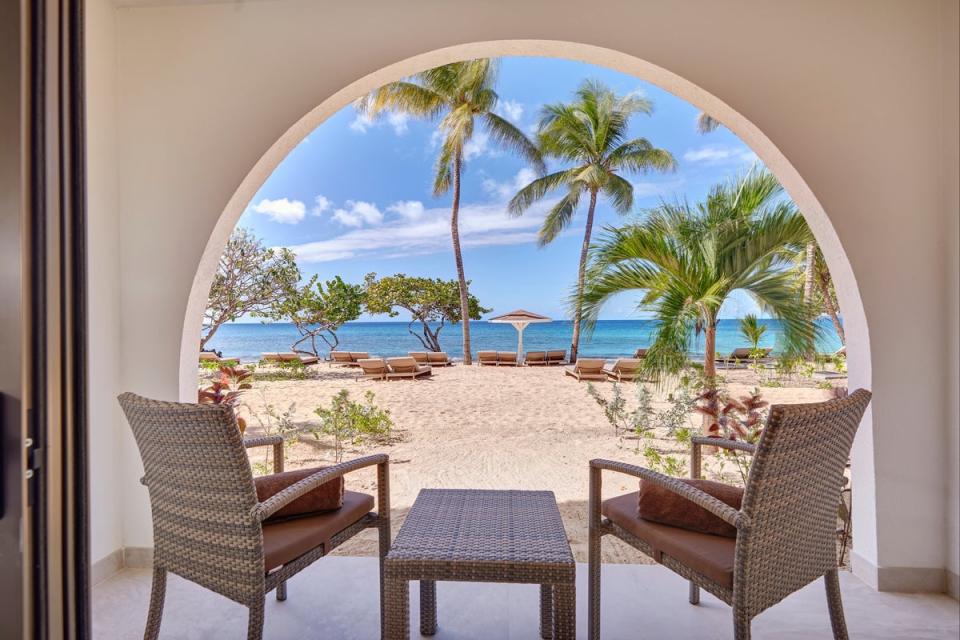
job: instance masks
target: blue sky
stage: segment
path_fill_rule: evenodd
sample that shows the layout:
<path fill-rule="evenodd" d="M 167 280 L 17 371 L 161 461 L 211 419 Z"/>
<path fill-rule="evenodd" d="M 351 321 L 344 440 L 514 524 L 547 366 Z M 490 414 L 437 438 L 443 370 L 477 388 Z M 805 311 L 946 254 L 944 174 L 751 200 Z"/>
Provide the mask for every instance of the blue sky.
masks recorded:
<path fill-rule="evenodd" d="M 434 123 L 391 114 L 372 123 L 348 106 L 323 123 L 293 150 L 258 191 L 238 224 L 254 231 L 267 245 L 293 248 L 305 278 L 316 273 L 323 279 L 339 275 L 349 282 L 361 282 L 367 272 L 455 278 L 449 231 L 450 195 L 434 199 L 431 188 L 437 147 Z M 493 309 L 491 316 L 521 307 L 556 318 L 565 317 L 564 302 L 575 279 L 585 216 L 585 206 L 569 229 L 549 246 L 538 249 L 535 237 L 550 200 L 519 218 L 509 218 L 504 204 L 534 175 L 521 159 L 494 147 L 480 128 L 467 148 L 461 207 L 461 235 L 466 275 L 482 305 Z M 673 174 L 625 175 L 635 186 L 635 215 L 665 199 L 699 200 L 712 185 L 745 170 L 757 159 L 751 150 L 725 128 L 702 136 L 696 129 L 697 109 L 669 93 L 633 77 L 595 66 L 564 59 L 502 58 L 497 89 L 500 99 L 498 111 L 528 133 L 533 131 L 542 104 L 568 100 L 584 78 L 599 79 L 619 93 L 640 92 L 655 104 L 652 116 L 636 116 L 631 123 L 631 136 L 642 136 L 673 154 L 679 166 Z M 609 319 L 645 317 L 635 309 L 637 295 L 627 293 L 609 302 L 601 317 Z M 734 295 L 721 310 L 721 317 L 738 317 L 758 310 L 747 295 Z M 624 221 L 600 200 L 594 230 Z M 381 315 L 361 318 L 385 320 Z"/>

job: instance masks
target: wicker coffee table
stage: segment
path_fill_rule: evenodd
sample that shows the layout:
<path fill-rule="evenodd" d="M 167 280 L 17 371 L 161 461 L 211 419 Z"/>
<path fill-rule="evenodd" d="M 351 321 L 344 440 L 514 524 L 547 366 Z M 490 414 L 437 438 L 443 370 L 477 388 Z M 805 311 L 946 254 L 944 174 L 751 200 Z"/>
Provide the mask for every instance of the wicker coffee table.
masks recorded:
<path fill-rule="evenodd" d="M 420 492 L 385 559 L 385 637 L 390 640 L 407 640 L 409 636 L 409 580 L 420 581 L 421 634 L 433 635 L 437 628 L 436 581 L 529 583 L 540 585 L 540 637 L 567 640 L 575 639 L 575 565 L 554 495 L 547 491 L 454 490 L 425 489 Z"/>

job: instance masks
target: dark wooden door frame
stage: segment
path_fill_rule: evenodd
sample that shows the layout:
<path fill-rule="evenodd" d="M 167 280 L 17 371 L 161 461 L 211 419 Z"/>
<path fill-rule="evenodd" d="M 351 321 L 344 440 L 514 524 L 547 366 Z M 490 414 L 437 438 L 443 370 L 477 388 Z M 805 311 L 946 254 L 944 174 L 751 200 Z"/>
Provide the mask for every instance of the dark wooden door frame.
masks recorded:
<path fill-rule="evenodd" d="M 0 512 L 0 638 L 83 638 L 90 637 L 87 462 L 86 245 L 83 34 L 83 0 L 15 0 L 0 3 L 0 222 L 0 307 L 0 458 L 3 462 Z"/>

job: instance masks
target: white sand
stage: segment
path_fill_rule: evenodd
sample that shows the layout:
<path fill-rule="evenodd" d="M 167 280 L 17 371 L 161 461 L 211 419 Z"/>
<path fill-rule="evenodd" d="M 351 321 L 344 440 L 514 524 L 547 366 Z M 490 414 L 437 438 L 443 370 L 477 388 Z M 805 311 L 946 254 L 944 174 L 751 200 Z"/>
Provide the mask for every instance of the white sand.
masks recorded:
<path fill-rule="evenodd" d="M 546 489 L 555 492 L 577 561 L 586 561 L 588 461 L 593 458 L 608 458 L 644 465 L 643 456 L 635 452 L 633 441 L 617 439 L 596 402 L 587 395 L 587 385 L 564 375 L 562 367 L 524 368 L 462 366 L 435 368 L 432 378 L 416 381 L 356 381 L 357 370 L 319 365 L 310 380 L 258 382 L 246 396 L 241 415 L 248 415 L 249 435 L 262 431 L 249 411 L 262 413 L 266 402 L 281 411 L 296 403 L 295 420 L 301 427 L 317 421 L 312 411 L 343 388 L 359 401 L 367 390 L 375 392 L 377 405 L 389 409 L 395 423 L 396 443 L 347 451 L 346 458 L 382 451 L 391 455 L 391 498 L 396 528 L 421 488 L 475 488 Z M 305 433 L 286 453 L 286 469 L 332 464 L 334 455 L 329 444 Z M 830 398 L 830 392 L 807 383 L 805 387 L 761 388 L 764 398 L 773 403 L 815 402 Z M 643 562 L 643 556 L 617 541 L 604 543 L 604 562 Z M 605 472 L 603 494 L 607 497 L 636 490 L 634 478 Z M 723 372 L 733 395 L 747 394 L 758 382 L 750 371 Z M 342 554 L 375 555 L 377 535 L 371 530 L 340 549 Z M 349 475 L 347 488 L 375 493 L 373 470 Z M 664 450 L 672 450 L 685 461 L 687 452 L 670 440 L 662 440 Z M 267 449 L 250 452 L 253 463 L 268 460 Z M 631 383 L 623 388 L 632 408 L 635 391 Z M 597 383 L 609 397 L 612 383 Z M 662 410 L 666 405 L 659 393 L 654 406 Z"/>

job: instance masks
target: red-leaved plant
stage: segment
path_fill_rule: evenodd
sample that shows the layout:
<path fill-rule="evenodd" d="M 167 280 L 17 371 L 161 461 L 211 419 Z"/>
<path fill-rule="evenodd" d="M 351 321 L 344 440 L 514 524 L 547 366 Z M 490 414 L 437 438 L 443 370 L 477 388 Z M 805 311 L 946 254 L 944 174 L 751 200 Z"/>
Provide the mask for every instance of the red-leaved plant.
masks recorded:
<path fill-rule="evenodd" d="M 707 418 L 708 437 L 725 438 L 753 443 L 758 441 L 763 428 L 764 414 L 762 410 L 769 403 L 762 399 L 760 391 L 756 389 L 749 395 L 737 399 L 724 395 L 717 389 L 707 389 L 698 396 L 695 410 Z"/>
<path fill-rule="evenodd" d="M 251 371 L 240 367 L 223 366 L 219 367 L 219 376 L 207 387 L 198 390 L 198 403 L 203 404 L 216 404 L 229 406 L 235 408 L 238 401 L 243 392 L 252 388 L 252 384 L 246 381 L 253 375 Z M 238 428 L 243 435 L 247 426 L 244 418 L 237 416 L 236 419 Z"/>

